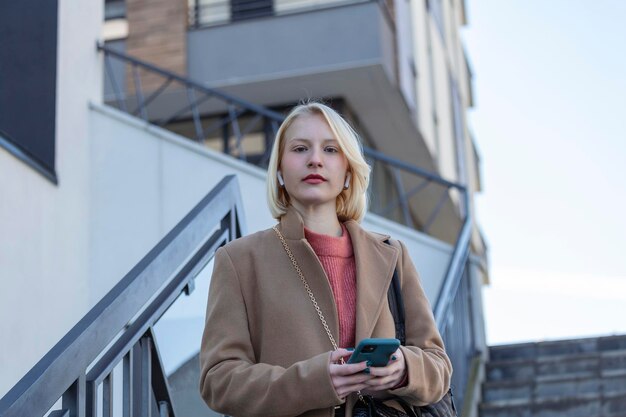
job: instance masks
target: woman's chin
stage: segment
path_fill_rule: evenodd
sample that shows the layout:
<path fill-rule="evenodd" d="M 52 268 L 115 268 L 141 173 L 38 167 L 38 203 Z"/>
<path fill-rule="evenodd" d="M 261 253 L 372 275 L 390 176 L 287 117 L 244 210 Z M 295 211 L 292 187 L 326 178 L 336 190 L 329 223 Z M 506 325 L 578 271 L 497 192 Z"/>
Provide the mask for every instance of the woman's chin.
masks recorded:
<path fill-rule="evenodd" d="M 292 199 L 292 204 L 297 208 L 306 210 L 323 208 L 323 207 L 327 206 L 330 208 L 335 209 L 335 204 L 336 198 L 331 199 L 325 198 L 320 198 L 315 196 L 311 196 L 307 198 L 296 199 Z"/>

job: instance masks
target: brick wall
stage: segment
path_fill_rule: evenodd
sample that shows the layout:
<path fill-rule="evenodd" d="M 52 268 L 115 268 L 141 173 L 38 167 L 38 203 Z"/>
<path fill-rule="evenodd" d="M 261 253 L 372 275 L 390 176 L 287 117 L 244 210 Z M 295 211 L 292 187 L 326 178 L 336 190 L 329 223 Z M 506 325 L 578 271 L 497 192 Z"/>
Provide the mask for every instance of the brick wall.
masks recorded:
<path fill-rule="evenodd" d="M 129 31 L 127 42 L 127 51 L 130 55 L 181 75 L 185 75 L 187 71 L 186 48 L 187 14 L 187 0 L 127 0 L 127 16 Z M 141 81 L 144 92 L 154 90 L 163 82 L 163 78 L 151 75 L 142 74 Z M 127 75 L 128 79 L 129 93 L 134 91 L 133 76 L 129 68 Z"/>

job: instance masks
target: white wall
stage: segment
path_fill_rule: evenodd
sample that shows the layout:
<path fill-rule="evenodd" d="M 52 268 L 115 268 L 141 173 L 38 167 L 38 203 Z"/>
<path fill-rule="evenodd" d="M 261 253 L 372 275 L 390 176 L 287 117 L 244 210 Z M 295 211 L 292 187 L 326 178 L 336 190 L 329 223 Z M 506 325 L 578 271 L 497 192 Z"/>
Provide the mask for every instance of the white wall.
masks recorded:
<path fill-rule="evenodd" d="M 269 227 L 275 223 L 271 217 L 265 203 L 264 172 L 258 168 L 203 147 L 170 132 L 151 125 L 106 106 L 94 106 L 91 113 L 92 166 L 91 195 L 92 206 L 90 248 L 92 259 L 89 277 L 93 289 L 92 304 L 100 298 L 125 274 L 226 175 L 238 174 L 243 200 L 248 232 Z"/>
<path fill-rule="evenodd" d="M 100 102 L 101 86 L 101 64 L 95 45 L 100 34 L 103 6 L 101 1 L 80 2 L 60 0 L 58 16 L 56 127 L 56 168 L 59 184 L 55 186 L 1 149 L 0 151 L 0 277 L 2 284 L 0 295 L 0 370 L 0 397 L 4 395 L 77 321 L 88 309 L 88 289 L 86 279 L 88 260 L 88 206 L 89 184 L 86 168 L 89 162 L 88 102 Z"/>

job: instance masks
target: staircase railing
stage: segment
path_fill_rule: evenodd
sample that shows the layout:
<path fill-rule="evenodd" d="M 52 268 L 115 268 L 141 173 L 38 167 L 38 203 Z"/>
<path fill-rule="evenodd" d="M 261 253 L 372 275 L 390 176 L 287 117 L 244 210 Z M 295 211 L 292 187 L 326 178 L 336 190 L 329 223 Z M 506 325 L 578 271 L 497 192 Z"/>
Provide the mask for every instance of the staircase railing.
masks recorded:
<path fill-rule="evenodd" d="M 124 416 L 174 416 L 170 393 L 152 327 L 181 294 L 192 292 L 195 277 L 213 257 L 216 250 L 222 245 L 246 233 L 238 183 L 234 176 L 227 176 L 205 197 L 94 307 L 0 400 L 0 417 L 35 417 L 47 415 L 51 417 L 112 417 L 114 407 L 114 383 L 113 370 L 119 365 L 123 367 L 121 408 Z M 60 401 L 60 408 L 54 406 Z"/>
<path fill-rule="evenodd" d="M 284 118 L 282 114 L 238 98 L 155 66 L 101 44 L 97 48 L 103 52 L 110 86 L 114 92 L 111 104 L 144 120 L 175 131 L 205 145 L 213 132 L 220 131 L 224 152 L 262 167 L 266 166 L 277 129 Z M 393 185 L 393 198 L 375 196 L 381 191 L 373 192 L 370 210 L 428 234 L 444 207 L 452 208 L 461 219 L 459 229 L 452 239 L 454 247 L 441 288 L 434 304 L 434 314 L 450 355 L 455 361 L 454 383 L 457 397 L 461 397 L 468 378 L 470 364 L 476 353 L 471 306 L 471 277 L 468 264 L 472 224 L 469 208 L 469 195 L 466 186 L 446 180 L 442 177 L 368 147 L 364 147 L 365 156 L 374 168 L 384 170 Z M 264 147 L 260 153 L 251 155 L 244 146 L 247 134 L 262 134 Z M 132 83 L 126 91 L 120 90 L 111 60 L 123 64 L 124 71 L 117 70 L 117 78 L 131 79 Z M 158 83 L 152 78 L 152 86 L 145 95 L 140 72 L 145 76 L 157 76 L 162 80 Z M 415 213 L 416 203 L 422 205 L 427 202 L 432 204 L 417 217 Z M 166 89 L 176 83 L 179 89 L 166 95 Z M 176 125 L 185 122 L 192 127 L 186 131 Z M 159 97 L 165 97 L 166 104 L 158 104 Z M 213 119 L 207 128 L 203 119 Z M 418 201 L 415 197 L 428 195 Z M 208 101 L 214 102 L 210 107 Z"/>

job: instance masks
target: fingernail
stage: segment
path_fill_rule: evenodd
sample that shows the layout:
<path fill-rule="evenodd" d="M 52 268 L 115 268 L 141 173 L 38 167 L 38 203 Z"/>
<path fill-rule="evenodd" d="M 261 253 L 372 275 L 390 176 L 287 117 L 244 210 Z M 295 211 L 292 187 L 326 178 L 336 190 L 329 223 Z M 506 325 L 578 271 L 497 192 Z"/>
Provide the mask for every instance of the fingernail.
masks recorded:
<path fill-rule="evenodd" d="M 363 372 L 367 374 L 370 374 L 370 368 L 368 367 L 366 368 L 365 368 Z"/>
<path fill-rule="evenodd" d="M 366 363 L 367 367 L 369 367 L 373 364 L 372 363 L 371 361 L 367 361 Z"/>
<path fill-rule="evenodd" d="M 345 349 L 349 351 L 353 351 L 356 349 L 354 348 L 350 347 L 352 348 L 347 348 Z"/>
<path fill-rule="evenodd" d="M 394 355 L 392 355 L 391 359 L 394 360 L 396 360 L 398 358 Z"/>

